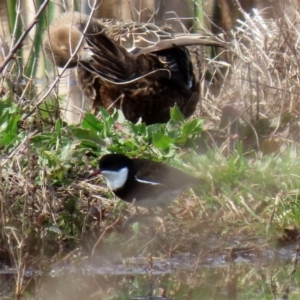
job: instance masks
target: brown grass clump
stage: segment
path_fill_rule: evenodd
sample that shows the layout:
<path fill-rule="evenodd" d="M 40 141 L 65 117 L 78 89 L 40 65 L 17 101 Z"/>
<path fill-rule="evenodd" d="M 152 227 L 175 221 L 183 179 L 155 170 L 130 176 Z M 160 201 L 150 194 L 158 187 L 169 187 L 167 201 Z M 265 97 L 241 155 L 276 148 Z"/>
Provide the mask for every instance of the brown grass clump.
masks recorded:
<path fill-rule="evenodd" d="M 244 22 L 238 20 L 238 26 L 230 33 L 228 50 L 221 51 L 216 59 L 208 60 L 206 66 L 213 76 L 203 94 L 202 104 L 205 112 L 213 123 L 221 129 L 226 129 L 238 119 L 238 129 L 231 130 L 230 134 L 238 134 L 240 140 L 248 141 L 252 145 L 260 146 L 264 140 L 280 136 L 285 138 L 292 137 L 295 141 L 298 137 L 298 127 L 295 121 L 300 111 L 300 105 L 298 99 L 300 94 L 299 75 L 299 28 L 292 17 L 283 12 L 280 18 L 272 20 L 264 20 L 257 10 L 253 10 L 253 17 L 244 12 Z M 296 18 L 300 17 L 297 13 Z"/>

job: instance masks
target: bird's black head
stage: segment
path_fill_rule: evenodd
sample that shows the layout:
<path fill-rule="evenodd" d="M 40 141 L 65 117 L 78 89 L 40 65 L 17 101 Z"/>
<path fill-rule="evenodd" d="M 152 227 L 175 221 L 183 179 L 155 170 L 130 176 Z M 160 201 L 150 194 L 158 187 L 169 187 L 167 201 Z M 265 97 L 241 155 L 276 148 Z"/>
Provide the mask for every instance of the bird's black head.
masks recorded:
<path fill-rule="evenodd" d="M 103 156 L 102 156 L 99 162 L 99 164 L 100 172 L 104 170 L 107 171 L 118 171 L 126 167 L 129 169 L 132 169 L 132 163 L 131 159 L 124 155 L 120 154 L 107 154 Z"/>

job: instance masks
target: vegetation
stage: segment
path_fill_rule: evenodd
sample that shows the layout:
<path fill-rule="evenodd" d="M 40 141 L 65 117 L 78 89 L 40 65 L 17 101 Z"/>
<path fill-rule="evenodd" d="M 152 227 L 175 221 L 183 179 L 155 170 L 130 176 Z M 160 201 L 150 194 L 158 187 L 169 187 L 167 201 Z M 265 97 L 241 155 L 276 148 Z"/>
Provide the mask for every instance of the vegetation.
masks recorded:
<path fill-rule="evenodd" d="M 227 50 L 220 54 L 220 61 L 205 56 L 204 71 L 211 80 L 208 84 L 202 77 L 203 94 L 202 106 L 197 115 L 185 121 L 176 105 L 171 112 L 171 119 L 168 123 L 146 126 L 141 123 L 133 124 L 125 120 L 122 112 L 116 111 L 111 115 L 104 110 L 96 116 L 87 111 L 79 124 L 67 124 L 59 107 L 67 95 L 57 96 L 53 82 L 41 93 L 32 81 L 37 79 L 35 52 L 31 52 L 26 66 L 24 52 L 20 44 L 18 55 L 21 64 L 10 62 L 1 79 L 0 128 L 0 270 L 5 271 L 5 280 L 0 280 L 0 295 L 9 299 L 15 297 L 26 299 L 141 299 L 140 295 L 154 294 L 179 299 L 229 299 L 299 299 L 299 273 L 297 264 L 299 236 L 297 225 L 300 221 L 299 205 L 300 161 L 298 157 L 299 107 L 298 101 L 299 87 L 297 29 L 286 15 L 280 24 L 274 21 L 267 24 L 258 15 L 251 18 L 245 14 L 245 22 L 238 27 Z M 187 192 L 174 201 L 168 210 L 140 211 L 134 214 L 134 208 L 114 198 L 102 178 L 88 178 L 102 154 L 111 152 L 123 153 L 132 157 L 142 157 L 170 164 L 204 179 L 207 183 Z M 41 49 L 39 36 L 34 39 L 37 44 L 33 49 Z M 21 78 L 17 76 L 19 68 L 25 64 Z M 16 32 L 18 39 L 21 32 L 17 26 Z"/>

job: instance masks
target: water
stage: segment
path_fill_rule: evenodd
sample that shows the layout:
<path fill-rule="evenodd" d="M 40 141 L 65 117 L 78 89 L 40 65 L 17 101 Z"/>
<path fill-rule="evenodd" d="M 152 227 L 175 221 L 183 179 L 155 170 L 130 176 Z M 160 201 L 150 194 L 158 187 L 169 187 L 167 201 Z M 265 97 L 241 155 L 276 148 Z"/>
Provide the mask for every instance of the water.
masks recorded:
<path fill-rule="evenodd" d="M 24 273 L 24 282 L 27 282 L 25 299 L 77 299 L 174 299 L 274 299 L 275 295 L 282 297 L 289 288 L 288 299 L 299 299 L 299 272 L 297 268 L 296 251 L 296 245 L 278 248 L 273 248 L 258 246 L 259 240 L 257 246 L 217 248 L 197 254 L 193 253 L 182 253 L 173 255 L 169 258 L 161 258 L 153 256 L 123 258 L 116 262 L 114 257 L 111 262 L 107 256 L 83 257 L 75 263 L 59 262 L 46 271 L 27 269 Z M 0 291 L 5 291 L 5 295 L 13 295 L 17 270 L 12 268 L 2 268 L 0 272 Z"/>

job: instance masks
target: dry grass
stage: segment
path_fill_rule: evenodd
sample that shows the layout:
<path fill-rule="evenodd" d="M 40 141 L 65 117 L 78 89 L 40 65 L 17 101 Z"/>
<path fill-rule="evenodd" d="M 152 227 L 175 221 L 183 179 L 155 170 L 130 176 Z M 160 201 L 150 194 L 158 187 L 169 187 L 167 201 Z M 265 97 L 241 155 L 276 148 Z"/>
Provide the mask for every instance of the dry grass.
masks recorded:
<path fill-rule="evenodd" d="M 203 105 L 205 109 L 213 119 L 219 119 L 222 107 L 229 105 L 235 105 L 240 111 L 242 117 L 248 120 L 283 118 L 285 114 L 291 114 L 296 117 L 300 110 L 298 98 L 300 94 L 299 91 L 299 59 L 298 55 L 299 51 L 299 29 L 286 13 L 283 12 L 282 18 L 275 20 L 264 20 L 256 10 L 252 18 L 244 12 L 245 22 L 239 21 L 239 26 L 232 33 L 229 49 L 221 52 L 218 59 L 211 60 L 207 62 L 207 67 L 213 71 L 218 80 L 210 83 L 204 94 Z"/>

